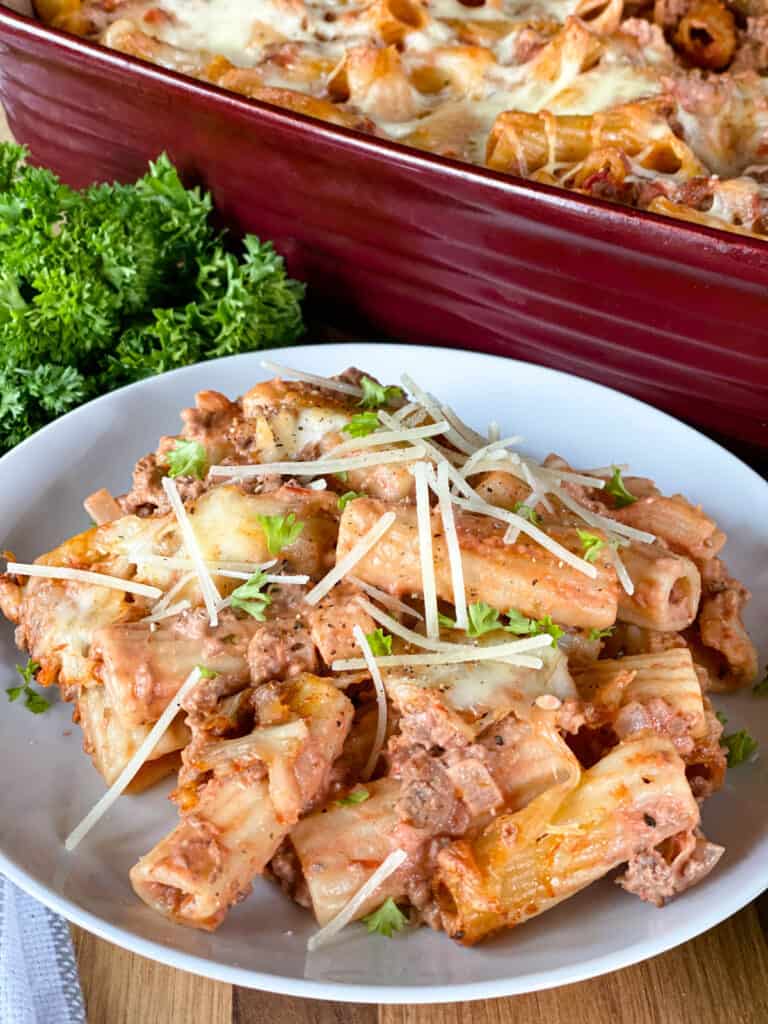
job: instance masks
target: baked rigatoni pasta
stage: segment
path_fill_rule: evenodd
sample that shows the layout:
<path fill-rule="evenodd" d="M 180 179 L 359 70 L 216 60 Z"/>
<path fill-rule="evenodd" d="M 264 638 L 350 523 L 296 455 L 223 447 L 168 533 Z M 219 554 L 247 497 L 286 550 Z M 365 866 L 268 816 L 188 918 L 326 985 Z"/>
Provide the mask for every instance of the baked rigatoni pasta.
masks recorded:
<path fill-rule="evenodd" d="M 764 74 L 768 69 L 761 9 L 747 17 L 740 0 L 660 0 L 639 4 L 616 0 L 503 0 L 468 4 L 452 0 L 359 0 L 349 3 L 262 0 L 258 7 L 219 0 L 39 0 L 36 11 L 46 23 L 99 41 L 107 46 L 257 100 L 335 124 L 492 169 L 699 224 L 763 237 L 768 229 L 763 139 L 766 124 Z"/>
<path fill-rule="evenodd" d="M 409 378 L 388 387 L 355 369 L 326 379 L 276 367 L 279 377 L 256 385 L 236 402 L 207 390 L 182 415 L 183 427 L 137 463 L 129 492 L 115 497 L 96 485 L 86 504 L 100 523 L 30 563 L 11 561 L 0 581 L 0 602 L 43 685 L 58 684 L 83 731 L 84 745 L 109 788 L 65 842 L 71 852 L 126 791 L 136 795 L 175 770 L 178 817 L 150 851 L 137 849 L 130 882 L 143 902 L 172 921 L 202 929 L 216 929 L 259 876 L 274 879 L 317 919 L 310 952 L 356 919 L 385 934 L 422 922 L 468 945 L 538 914 L 618 868 L 622 888 L 660 906 L 713 870 L 723 849 L 702 833 L 700 804 L 722 785 L 726 767 L 721 727 L 706 691 L 749 684 L 757 658 L 740 618 L 748 593 L 720 561 L 726 536 L 711 517 L 679 495 L 663 496 L 651 480 L 610 470 L 579 470 L 553 454 L 541 463 L 518 449 L 519 438 L 481 434 Z M 541 70 L 584 58 L 575 29 L 571 42 L 542 57 Z M 394 39 L 409 9 L 381 4 L 374 13 Z M 450 73 L 465 75 L 464 54 Z"/>

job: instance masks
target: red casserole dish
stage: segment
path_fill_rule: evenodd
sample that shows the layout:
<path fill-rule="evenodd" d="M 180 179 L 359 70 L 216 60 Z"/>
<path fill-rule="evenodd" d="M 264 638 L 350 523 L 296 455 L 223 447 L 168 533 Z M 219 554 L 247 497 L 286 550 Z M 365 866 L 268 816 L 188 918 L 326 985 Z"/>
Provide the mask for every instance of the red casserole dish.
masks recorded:
<path fill-rule="evenodd" d="M 219 213 L 231 227 L 271 238 L 286 256 L 291 272 L 390 336 L 515 356 L 598 380 L 730 437 L 768 446 L 768 246 L 764 242 L 624 208 L 375 139 L 238 96 L 82 40 L 0 7 L 0 96 L 15 136 L 29 146 L 34 161 L 52 167 L 68 183 L 79 186 L 100 179 L 133 180 L 160 151 L 165 149 L 189 182 L 200 182 L 213 192 Z"/>

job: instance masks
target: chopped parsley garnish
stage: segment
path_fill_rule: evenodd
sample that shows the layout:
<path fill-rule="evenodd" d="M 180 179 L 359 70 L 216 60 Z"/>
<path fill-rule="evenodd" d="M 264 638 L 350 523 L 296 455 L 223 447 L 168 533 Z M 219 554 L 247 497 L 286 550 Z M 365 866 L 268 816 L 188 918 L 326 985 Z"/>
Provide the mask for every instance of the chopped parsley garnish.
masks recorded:
<path fill-rule="evenodd" d="M 16 665 L 16 669 L 23 681 L 20 685 L 5 689 L 9 700 L 13 702 L 23 695 L 25 707 L 34 714 L 39 714 L 47 710 L 50 706 L 50 702 L 32 688 L 31 684 L 35 679 L 35 675 L 41 666 L 38 662 L 30 659 L 24 667 Z"/>
<path fill-rule="evenodd" d="M 516 635 L 523 636 L 532 636 L 548 634 L 552 637 L 555 646 L 564 633 L 563 628 L 556 624 L 549 615 L 537 620 L 527 618 L 517 610 L 511 608 L 506 612 L 508 624 L 502 628 Z"/>
<path fill-rule="evenodd" d="M 578 529 L 577 532 L 583 547 L 583 557 L 587 562 L 594 563 L 600 550 L 605 546 L 605 541 L 598 536 L 588 531 Z"/>
<path fill-rule="evenodd" d="M 746 730 L 742 729 L 732 734 L 720 736 L 720 744 L 727 748 L 727 763 L 729 767 L 733 767 L 747 760 L 754 754 L 758 747 L 758 742 L 748 734 Z M 728 721 L 727 716 L 719 710 L 714 713 L 719 722 L 725 727 Z"/>
<path fill-rule="evenodd" d="M 296 541 L 304 528 L 304 522 L 296 522 L 296 514 L 292 512 L 286 515 L 258 515 L 257 519 L 265 535 L 269 554 L 276 555 Z"/>
<path fill-rule="evenodd" d="M 764 678 L 753 686 L 753 694 L 756 696 L 768 696 L 768 668 L 764 677 Z"/>
<path fill-rule="evenodd" d="M 527 520 L 534 525 L 540 525 L 541 521 L 540 517 L 534 508 L 520 501 L 515 503 L 512 511 L 516 514 Z"/>
<path fill-rule="evenodd" d="M 174 448 L 166 453 L 167 464 L 169 468 L 168 476 L 172 478 L 180 476 L 192 476 L 199 480 L 203 479 L 207 471 L 208 465 L 207 453 L 203 445 L 195 441 L 177 440 Z"/>
<path fill-rule="evenodd" d="M 363 392 L 363 397 L 358 404 L 367 409 L 374 409 L 389 405 L 393 401 L 403 397 L 403 390 L 397 386 L 384 386 L 367 377 L 363 376 L 360 382 Z"/>
<path fill-rule="evenodd" d="M 438 615 L 438 619 L 439 625 L 445 628 L 450 629 L 455 629 L 456 625 L 455 620 L 451 618 L 443 613 L 439 612 Z"/>
<path fill-rule="evenodd" d="M 506 614 L 509 623 L 503 628 L 507 631 L 517 635 L 529 635 L 535 627 L 535 621 L 522 615 L 522 613 L 514 609 L 509 609 Z"/>
<path fill-rule="evenodd" d="M 400 931 L 405 928 L 408 922 L 406 915 L 402 913 L 393 899 L 389 897 L 383 902 L 379 908 L 361 919 L 369 933 L 377 933 L 389 938 L 396 931 Z"/>
<path fill-rule="evenodd" d="M 354 438 L 364 437 L 375 431 L 380 425 L 378 414 L 373 411 L 356 414 L 341 430 Z"/>
<path fill-rule="evenodd" d="M 212 679 L 218 676 L 219 672 L 201 664 L 198 664 L 196 667 L 198 671 L 201 678 L 206 679 Z"/>
<path fill-rule="evenodd" d="M 540 619 L 535 621 L 532 635 L 538 635 L 548 633 L 553 639 L 555 645 L 557 645 L 558 640 L 563 636 L 564 632 L 563 628 L 553 622 L 551 616 L 547 615 Z"/>
<path fill-rule="evenodd" d="M 746 730 L 742 729 L 737 732 L 722 737 L 720 743 L 728 749 L 727 762 L 729 767 L 733 767 L 747 760 L 749 760 L 758 748 L 758 742 L 748 734 Z"/>
<path fill-rule="evenodd" d="M 615 632 L 615 627 L 609 627 L 604 629 L 592 628 L 588 634 L 588 640 L 593 641 L 603 639 L 611 636 Z"/>
<path fill-rule="evenodd" d="M 488 632 L 502 628 L 499 619 L 499 612 L 485 602 L 481 601 L 469 605 L 467 609 L 468 617 L 468 623 L 467 635 L 471 637 L 478 637 Z"/>
<path fill-rule="evenodd" d="M 231 599 L 231 606 L 236 609 L 241 609 L 259 621 L 265 621 L 265 612 L 272 600 L 270 596 L 262 591 L 267 582 L 266 575 L 260 570 L 251 576 L 247 581 L 232 592 Z"/>
<path fill-rule="evenodd" d="M 375 658 L 392 654 L 392 636 L 386 633 L 380 627 L 365 635 L 372 654 Z"/>
<path fill-rule="evenodd" d="M 616 508 L 622 508 L 634 503 L 638 500 L 636 496 L 629 492 L 623 482 L 620 469 L 616 466 L 612 466 L 613 472 L 611 478 L 604 488 L 604 492 L 613 496 Z"/>
<path fill-rule="evenodd" d="M 341 495 L 338 499 L 338 507 L 342 512 L 348 503 L 354 499 L 367 496 L 362 492 L 358 492 L 351 490 Z"/>
<path fill-rule="evenodd" d="M 335 802 L 337 806 L 351 806 L 360 804 L 368 800 L 370 796 L 369 791 L 362 786 L 353 790 L 346 795 Z"/>
<path fill-rule="evenodd" d="M 349 475 L 347 471 L 338 471 L 334 475 L 340 482 L 345 483 L 348 481 L 348 475 Z"/>

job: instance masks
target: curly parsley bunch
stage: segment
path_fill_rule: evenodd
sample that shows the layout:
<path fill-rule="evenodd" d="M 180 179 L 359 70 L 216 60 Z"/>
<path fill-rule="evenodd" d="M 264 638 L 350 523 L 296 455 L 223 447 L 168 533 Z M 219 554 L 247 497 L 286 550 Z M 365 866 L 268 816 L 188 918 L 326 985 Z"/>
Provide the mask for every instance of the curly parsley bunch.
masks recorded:
<path fill-rule="evenodd" d="M 303 331 L 300 303 L 304 286 L 287 278 L 283 261 L 270 244 L 246 235 L 240 256 L 226 250 L 209 221 L 211 197 L 197 189 L 185 189 L 169 159 L 163 154 L 134 185 L 104 184 L 77 191 L 63 185 L 51 171 L 26 165 L 24 147 L 0 143 L 0 452 L 10 448 L 49 421 L 90 398 L 134 380 L 208 358 L 294 341 Z"/>

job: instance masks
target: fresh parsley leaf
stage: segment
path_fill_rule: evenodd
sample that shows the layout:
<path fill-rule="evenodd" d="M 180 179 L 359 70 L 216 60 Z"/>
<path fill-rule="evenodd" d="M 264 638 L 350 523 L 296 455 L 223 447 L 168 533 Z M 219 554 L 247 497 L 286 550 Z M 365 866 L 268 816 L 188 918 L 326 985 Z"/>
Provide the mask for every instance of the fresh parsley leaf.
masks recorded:
<path fill-rule="evenodd" d="M 357 498 L 367 496 L 362 492 L 358 492 L 351 490 L 341 495 L 338 499 L 338 508 L 343 511 L 349 502 Z"/>
<path fill-rule="evenodd" d="M 6 689 L 9 701 L 14 702 L 23 694 L 25 707 L 34 714 L 42 713 L 50 707 L 50 702 L 32 688 L 31 684 L 35 679 L 35 675 L 41 666 L 38 662 L 30 659 L 25 666 L 16 665 L 16 669 L 23 681 L 21 685 Z"/>
<path fill-rule="evenodd" d="M 400 931 L 407 926 L 408 920 L 391 897 L 388 897 L 377 910 L 362 918 L 362 922 L 366 925 L 368 933 L 377 933 L 389 938 L 396 931 Z"/>
<path fill-rule="evenodd" d="M 524 616 L 518 611 L 510 608 L 507 613 L 508 624 L 502 627 L 507 631 L 520 636 L 533 636 L 548 633 L 553 639 L 555 646 L 564 633 L 563 628 L 556 624 L 549 615 L 537 620 L 531 619 Z"/>
<path fill-rule="evenodd" d="M 302 532 L 305 524 L 301 521 L 297 522 L 295 513 L 292 512 L 284 516 L 278 515 L 258 515 L 257 519 L 263 530 L 267 541 L 268 552 L 272 555 L 276 555 L 296 541 Z"/>
<path fill-rule="evenodd" d="M 547 615 L 540 619 L 535 621 L 533 630 L 531 631 L 533 635 L 538 635 L 548 633 L 553 639 L 554 645 L 557 645 L 557 643 L 564 633 L 563 628 L 553 622 L 551 616 Z"/>
<path fill-rule="evenodd" d="M 351 806 L 359 804 L 369 799 L 370 795 L 369 791 L 363 787 L 355 789 L 348 793 L 345 797 L 341 798 L 335 802 L 337 806 Z"/>
<path fill-rule="evenodd" d="M 768 668 L 764 677 L 764 678 L 753 686 L 753 694 L 756 696 L 768 696 Z"/>
<path fill-rule="evenodd" d="M 169 469 L 168 476 L 172 478 L 179 476 L 192 476 L 199 480 L 203 479 L 207 471 L 208 465 L 207 453 L 203 445 L 195 441 L 177 440 L 174 449 L 167 451 L 166 458 Z"/>
<path fill-rule="evenodd" d="M 201 664 L 198 664 L 196 667 L 199 673 L 201 678 L 206 679 L 212 679 L 218 676 L 219 672 Z"/>
<path fill-rule="evenodd" d="M 345 483 L 348 481 L 348 475 L 349 475 L 347 471 L 338 471 L 334 475 L 340 482 Z"/>
<path fill-rule="evenodd" d="M 533 507 L 529 506 L 522 502 L 519 501 L 515 503 L 512 511 L 530 522 L 534 525 L 540 525 L 541 521 L 540 517 Z"/>
<path fill-rule="evenodd" d="M 30 687 L 25 687 L 25 708 L 34 714 L 39 714 L 45 712 L 50 706 L 51 703 Z"/>
<path fill-rule="evenodd" d="M 754 754 L 758 747 L 758 742 L 748 734 L 746 730 L 742 729 L 737 732 L 722 737 L 720 743 L 728 749 L 727 762 L 729 767 L 733 767 L 747 760 Z"/>
<path fill-rule="evenodd" d="M 381 628 L 377 628 L 366 635 L 366 639 L 374 657 L 378 657 L 392 654 L 392 636 L 386 633 Z"/>
<path fill-rule="evenodd" d="M 374 409 L 388 405 L 393 401 L 402 397 L 403 391 L 399 386 L 384 386 L 367 377 L 363 376 L 360 382 L 364 395 L 358 405 L 368 409 Z"/>
<path fill-rule="evenodd" d="M 638 500 L 636 496 L 629 492 L 623 482 L 620 469 L 616 466 L 612 466 L 613 472 L 609 482 L 605 485 L 604 492 L 613 496 L 616 508 L 622 508 L 634 503 Z"/>
<path fill-rule="evenodd" d="M 509 609 L 506 614 L 509 623 L 503 628 L 507 631 L 520 636 L 530 634 L 535 627 L 535 621 L 522 615 L 522 613 L 514 609 Z"/>
<path fill-rule="evenodd" d="M 367 436 L 376 430 L 380 424 L 378 414 L 373 411 L 356 414 L 341 430 L 354 438 Z"/>
<path fill-rule="evenodd" d="M 455 629 L 456 625 L 455 620 L 444 614 L 439 612 L 438 615 L 438 619 L 439 625 L 449 629 Z"/>
<path fill-rule="evenodd" d="M 598 536 L 588 531 L 578 529 L 577 532 L 583 546 L 583 557 L 587 562 L 594 563 L 600 550 L 605 546 L 605 541 Z"/>
<path fill-rule="evenodd" d="M 715 712 L 717 720 L 724 726 L 727 725 L 728 720 L 726 715 L 721 711 L 719 710 Z"/>
<path fill-rule="evenodd" d="M 35 680 L 36 674 L 40 669 L 41 667 L 40 663 L 30 658 L 25 666 L 16 665 L 16 670 L 22 678 L 25 686 L 29 686 Z"/>
<path fill-rule="evenodd" d="M 588 634 L 588 640 L 593 641 L 603 639 L 611 636 L 615 630 L 615 627 L 609 627 L 604 629 L 592 628 Z"/>
<path fill-rule="evenodd" d="M 469 625 L 466 634 L 471 637 L 477 637 L 494 630 L 501 629 L 501 624 L 499 618 L 499 612 L 485 602 L 481 601 L 469 605 L 467 609 Z"/>
<path fill-rule="evenodd" d="M 257 571 L 243 584 L 234 590 L 231 595 L 231 607 L 245 611 L 260 622 L 265 620 L 265 611 L 272 602 L 271 597 L 262 591 L 267 582 L 264 572 Z"/>

